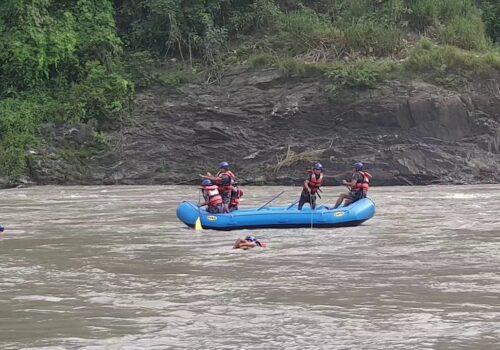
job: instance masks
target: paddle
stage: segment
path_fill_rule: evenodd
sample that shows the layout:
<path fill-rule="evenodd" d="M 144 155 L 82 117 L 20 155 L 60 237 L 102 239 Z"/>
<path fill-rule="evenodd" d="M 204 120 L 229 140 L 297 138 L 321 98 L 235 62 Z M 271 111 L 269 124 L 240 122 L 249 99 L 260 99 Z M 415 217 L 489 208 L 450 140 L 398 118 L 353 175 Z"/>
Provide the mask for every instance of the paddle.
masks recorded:
<path fill-rule="evenodd" d="M 270 203 L 276 199 L 284 193 L 286 192 L 284 191 L 281 192 L 263 205 L 259 208 L 256 210 L 258 211 L 264 208 L 265 207 Z"/>
<path fill-rule="evenodd" d="M 201 191 L 199 192 L 198 205 L 198 213 L 199 215 L 195 223 L 195 230 L 198 231 L 202 231 L 203 229 L 201 222 L 201 212 L 200 199 L 200 195 Z"/>
<path fill-rule="evenodd" d="M 300 200 L 301 199 L 297 200 L 287 207 L 286 210 L 288 210 L 297 204 Z"/>
<path fill-rule="evenodd" d="M 313 228 L 313 204 L 312 195 L 309 191 L 310 206 L 311 212 L 311 231 Z"/>

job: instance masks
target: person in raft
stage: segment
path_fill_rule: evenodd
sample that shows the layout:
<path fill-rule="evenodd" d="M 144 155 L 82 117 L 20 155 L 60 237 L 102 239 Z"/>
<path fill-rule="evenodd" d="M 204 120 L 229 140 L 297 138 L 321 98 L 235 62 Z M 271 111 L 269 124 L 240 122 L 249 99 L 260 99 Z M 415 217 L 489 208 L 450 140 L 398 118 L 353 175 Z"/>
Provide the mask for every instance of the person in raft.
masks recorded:
<path fill-rule="evenodd" d="M 249 235 L 244 239 L 237 239 L 233 246 L 233 249 L 243 249 L 245 250 L 253 248 L 257 246 L 264 248 L 267 248 L 267 244 L 266 243 L 262 243 L 259 241 L 253 236 Z"/>
<path fill-rule="evenodd" d="M 235 174 L 230 170 L 229 171 L 230 166 L 228 162 L 223 161 L 219 165 L 219 169 L 218 173 L 214 176 L 209 172 L 205 175 L 201 175 L 203 178 L 208 179 L 218 186 L 219 193 L 222 197 L 224 206 L 224 212 L 230 212 L 238 209 L 239 202 L 240 202 L 239 198 L 243 196 L 243 192 L 239 189 Z"/>
<path fill-rule="evenodd" d="M 315 163 L 312 169 L 308 170 L 308 176 L 303 185 L 303 190 L 302 190 L 298 205 L 298 210 L 302 210 L 302 208 L 305 203 L 309 203 L 309 204 L 313 210 L 316 206 L 316 196 L 323 182 L 324 175 L 322 163 Z"/>
<path fill-rule="evenodd" d="M 353 165 L 352 173 L 351 182 L 344 180 L 341 182 L 348 187 L 350 191 L 346 193 L 341 193 L 334 207 L 334 209 L 338 208 L 342 203 L 346 206 L 359 200 L 359 199 L 366 198 L 369 187 L 369 183 L 372 177 L 372 175 L 364 170 L 364 166 L 362 162 L 358 162 Z"/>
<path fill-rule="evenodd" d="M 205 201 L 201 206 L 207 206 L 207 212 L 212 213 L 223 213 L 224 211 L 223 201 L 221 196 L 218 190 L 218 186 L 214 185 L 210 180 L 204 179 L 201 184 L 202 195 Z"/>

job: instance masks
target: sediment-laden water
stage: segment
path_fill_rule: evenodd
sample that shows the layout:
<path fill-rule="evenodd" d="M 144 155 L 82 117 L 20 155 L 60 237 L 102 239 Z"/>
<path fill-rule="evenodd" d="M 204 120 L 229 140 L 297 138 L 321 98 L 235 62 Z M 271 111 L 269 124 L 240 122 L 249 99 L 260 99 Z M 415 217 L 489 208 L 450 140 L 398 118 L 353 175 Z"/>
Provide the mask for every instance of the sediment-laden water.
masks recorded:
<path fill-rule="evenodd" d="M 377 205 L 377 216 L 359 227 L 328 229 L 298 229 L 219 232 L 211 231 L 196 232 L 177 221 L 174 210 L 181 199 L 198 199 L 197 188 L 185 186 L 41 187 L 0 191 L 0 220 L 7 228 L 0 236 L 0 349 L 496 349 L 500 349 L 500 185 L 485 186 L 399 187 L 373 188 L 370 193 Z M 298 196 L 301 189 L 288 187 L 247 187 L 242 206 L 261 205 L 284 189 L 288 191 L 272 205 L 292 203 Z M 269 244 L 269 248 L 244 251 L 230 249 L 235 239 L 249 233 Z M 325 187 L 321 203 L 332 203 L 342 187 Z"/>

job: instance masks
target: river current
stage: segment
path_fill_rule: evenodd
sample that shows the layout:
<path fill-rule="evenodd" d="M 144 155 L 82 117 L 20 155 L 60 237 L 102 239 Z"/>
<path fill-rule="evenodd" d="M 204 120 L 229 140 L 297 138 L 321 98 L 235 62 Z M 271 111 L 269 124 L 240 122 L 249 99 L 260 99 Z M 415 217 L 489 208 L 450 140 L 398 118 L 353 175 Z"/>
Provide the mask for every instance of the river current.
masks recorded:
<path fill-rule="evenodd" d="M 376 187 L 369 192 L 378 207 L 375 217 L 358 227 L 326 229 L 247 230 L 226 232 L 208 231 L 197 232 L 178 221 L 175 215 L 176 204 L 185 199 L 198 200 L 197 188 L 189 186 L 40 187 L 0 191 L 0 222 L 7 228 L 0 235 L 0 349 L 305 349 L 500 349 L 500 185 L 478 186 Z M 287 191 L 271 205 L 286 205 L 298 199 L 300 189 L 296 187 L 246 187 L 242 207 L 260 206 L 281 191 Z M 269 245 L 267 249 L 232 250 L 233 241 L 250 233 Z M 320 204 L 333 203 L 341 187 L 325 187 Z"/>

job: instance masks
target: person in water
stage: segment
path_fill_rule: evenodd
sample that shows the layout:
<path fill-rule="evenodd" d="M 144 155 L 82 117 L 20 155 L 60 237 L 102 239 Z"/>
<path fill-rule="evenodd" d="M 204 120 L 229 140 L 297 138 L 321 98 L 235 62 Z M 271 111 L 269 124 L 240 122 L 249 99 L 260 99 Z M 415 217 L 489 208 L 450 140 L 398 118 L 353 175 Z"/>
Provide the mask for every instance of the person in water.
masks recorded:
<path fill-rule="evenodd" d="M 208 179 L 213 183 L 218 186 L 218 189 L 223 201 L 224 207 L 224 212 L 230 212 L 238 209 L 239 203 L 243 193 L 238 187 L 238 183 L 235 174 L 230 170 L 230 166 L 228 162 L 223 161 L 219 165 L 219 169 L 218 173 L 214 176 L 209 172 L 205 175 L 201 175 L 203 178 Z"/>
<path fill-rule="evenodd" d="M 224 213 L 224 209 L 223 202 L 222 198 L 218 190 L 218 186 L 214 185 L 210 180 L 206 179 L 201 182 L 201 189 L 202 195 L 205 201 L 201 206 L 207 206 L 207 212 L 212 213 Z"/>
<path fill-rule="evenodd" d="M 268 247 L 266 243 L 262 243 L 259 241 L 253 236 L 249 235 L 244 239 L 237 239 L 233 246 L 233 249 L 240 249 L 247 250 L 258 246 L 264 248 Z"/>
<path fill-rule="evenodd" d="M 308 175 L 306 179 L 303 184 L 303 190 L 302 190 L 298 205 L 298 210 L 302 210 L 302 208 L 305 203 L 309 203 L 309 204 L 313 210 L 316 206 L 316 197 L 319 190 L 323 182 L 324 175 L 323 166 L 319 163 L 315 163 L 312 170 L 308 170 Z"/>
<path fill-rule="evenodd" d="M 341 182 L 348 187 L 350 191 L 346 193 L 341 193 L 334 207 L 334 209 L 338 208 L 342 203 L 346 206 L 359 200 L 359 199 L 366 198 L 369 187 L 369 183 L 372 177 L 372 175 L 364 170 L 364 166 L 362 162 L 358 162 L 353 165 L 352 173 L 351 182 L 344 180 Z"/>

